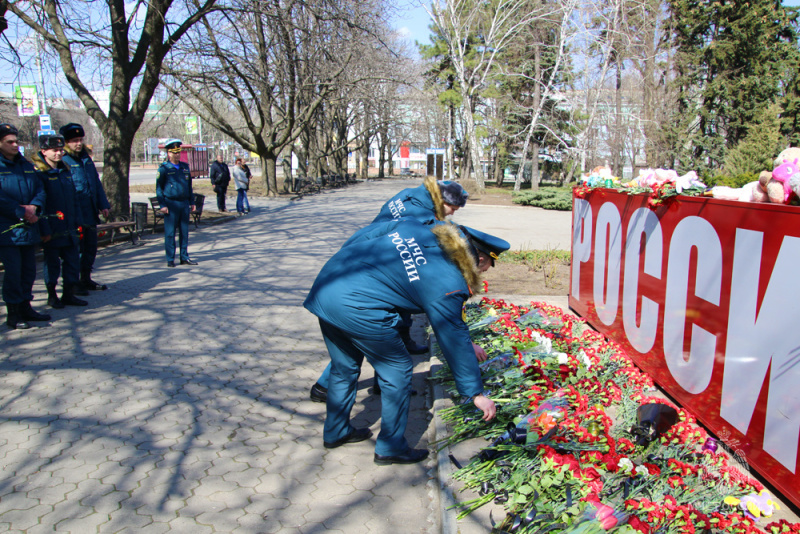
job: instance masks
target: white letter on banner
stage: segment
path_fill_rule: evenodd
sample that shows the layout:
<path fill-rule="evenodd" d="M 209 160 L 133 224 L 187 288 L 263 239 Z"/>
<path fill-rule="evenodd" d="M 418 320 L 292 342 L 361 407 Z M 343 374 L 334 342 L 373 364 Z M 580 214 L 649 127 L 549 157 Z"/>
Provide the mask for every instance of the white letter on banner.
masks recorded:
<path fill-rule="evenodd" d="M 591 239 L 592 231 L 591 227 L 592 215 L 592 208 L 588 201 L 581 199 L 575 199 L 573 209 L 573 226 L 572 249 L 572 289 L 571 293 L 574 298 L 580 300 L 580 264 L 588 261 L 591 254 Z"/>
<path fill-rule="evenodd" d="M 621 218 L 617 208 L 612 202 L 607 202 L 599 209 L 596 225 L 594 264 L 594 276 L 593 287 L 596 312 L 600 321 L 607 325 L 611 325 L 616 318 L 619 305 L 619 289 L 621 265 L 622 236 L 621 225 Z M 608 256 L 606 259 L 606 249 L 608 249 Z"/>
<path fill-rule="evenodd" d="M 757 302 L 762 258 L 763 233 L 737 228 L 735 244 L 720 415 L 742 433 L 746 435 L 768 368 L 770 373 L 763 449 L 794 474 L 796 470 L 800 421 L 800 329 L 797 325 L 795 309 L 800 299 L 800 285 L 795 282 L 800 261 L 800 238 L 785 235 L 760 307 Z"/>
<path fill-rule="evenodd" d="M 721 243 L 713 226 L 704 218 L 689 216 L 678 222 L 671 238 L 668 260 L 664 326 L 664 352 L 667 365 L 675 381 L 689 393 L 696 394 L 706 390 L 711 379 L 716 351 L 716 336 L 695 324 L 692 325 L 692 334 L 688 362 L 684 358 L 683 352 L 689 283 L 690 260 L 692 248 L 697 248 L 696 279 L 694 283 L 694 295 L 712 304 L 718 305 L 721 291 L 722 259 Z"/>
<path fill-rule="evenodd" d="M 636 313 L 638 298 L 639 274 L 642 246 L 642 239 L 644 235 L 644 273 L 656 278 L 661 278 L 661 272 L 663 249 L 663 234 L 658 218 L 650 208 L 639 208 L 633 214 L 629 223 L 625 245 L 625 254 L 623 296 L 623 324 L 627 338 L 634 349 L 644 354 L 650 351 L 654 345 L 658 324 L 658 303 L 646 297 L 642 297 L 640 326 L 636 322 Z"/>

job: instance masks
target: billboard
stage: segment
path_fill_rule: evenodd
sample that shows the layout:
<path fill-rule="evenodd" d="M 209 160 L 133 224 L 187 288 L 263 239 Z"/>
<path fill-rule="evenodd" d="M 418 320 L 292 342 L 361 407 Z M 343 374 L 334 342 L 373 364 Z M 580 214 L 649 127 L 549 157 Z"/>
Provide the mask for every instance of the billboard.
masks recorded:
<path fill-rule="evenodd" d="M 37 89 L 35 85 L 31 84 L 32 85 L 17 85 L 15 88 L 15 97 L 17 104 L 18 112 L 18 116 L 34 116 L 39 114 L 39 107 Z"/>
<path fill-rule="evenodd" d="M 638 366 L 650 374 L 658 384 L 795 504 L 800 505 L 800 477 L 798 473 L 798 444 L 800 433 L 800 332 L 794 312 L 800 299 L 800 285 L 792 279 L 800 262 L 800 207 L 747 203 L 681 196 L 665 205 L 650 210 L 647 195 L 630 195 L 607 189 L 594 189 L 583 198 L 573 197 L 572 260 L 569 305 L 598 330 L 621 345 Z"/>

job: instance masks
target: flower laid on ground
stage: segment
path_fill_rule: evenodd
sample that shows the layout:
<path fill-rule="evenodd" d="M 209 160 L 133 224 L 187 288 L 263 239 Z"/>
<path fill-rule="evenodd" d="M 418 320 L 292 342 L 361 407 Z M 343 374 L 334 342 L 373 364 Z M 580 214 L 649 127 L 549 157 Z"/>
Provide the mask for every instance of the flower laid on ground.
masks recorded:
<path fill-rule="evenodd" d="M 458 404 L 441 412 L 451 431 L 439 444 L 443 446 L 479 436 L 490 441 L 468 464 L 457 470 L 453 477 L 478 496 L 460 503 L 461 517 L 492 501 L 505 507 L 508 516 L 496 526 L 498 531 L 519 533 L 550 532 L 594 533 L 601 532 L 681 533 L 710 531 L 737 534 L 760 532 L 757 519 L 769 516 L 772 500 L 761 484 L 736 468 L 689 412 L 656 395 L 652 379 L 637 368 L 615 343 L 586 327 L 583 322 L 553 306 L 533 302 L 528 308 L 486 298 L 478 305 L 467 305 L 464 314 L 474 341 L 484 347 L 490 358 L 481 365 L 485 385 L 497 407 L 497 418 L 486 424 L 471 403 Z M 797 524 L 770 523 L 763 531 L 778 534 L 800 531 Z M 458 396 L 446 365 L 435 376 L 453 396 Z"/>

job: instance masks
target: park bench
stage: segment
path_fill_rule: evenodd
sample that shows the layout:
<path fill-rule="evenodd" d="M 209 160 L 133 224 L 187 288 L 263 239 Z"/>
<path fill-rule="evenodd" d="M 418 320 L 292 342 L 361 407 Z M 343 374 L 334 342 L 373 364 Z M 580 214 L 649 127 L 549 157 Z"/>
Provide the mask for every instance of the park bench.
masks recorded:
<path fill-rule="evenodd" d="M 116 218 L 117 220 L 99 224 L 97 226 L 98 237 L 106 233 L 110 233 L 110 243 L 113 243 L 116 235 L 123 231 L 127 232 L 130 236 L 131 244 L 135 246 L 139 245 L 139 233 L 136 229 L 136 223 L 132 221 L 127 220 L 127 218 L 121 216 Z"/>
<path fill-rule="evenodd" d="M 201 194 L 193 193 L 195 207 L 195 211 L 190 213 L 196 228 L 198 228 L 199 220 L 202 214 L 205 196 Z M 149 200 L 153 214 L 153 226 L 152 233 L 155 233 L 156 225 L 159 219 L 163 221 L 164 215 L 161 211 L 161 204 L 158 197 L 150 197 Z"/>

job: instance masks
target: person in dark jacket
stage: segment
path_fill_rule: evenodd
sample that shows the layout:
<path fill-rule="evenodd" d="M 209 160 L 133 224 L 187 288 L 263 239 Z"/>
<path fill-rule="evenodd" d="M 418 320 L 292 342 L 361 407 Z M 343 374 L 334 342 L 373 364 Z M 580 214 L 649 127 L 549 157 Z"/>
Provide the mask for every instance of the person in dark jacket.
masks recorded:
<path fill-rule="evenodd" d="M 376 370 L 382 389 L 381 431 L 376 442 L 374 462 L 380 465 L 416 463 L 425 459 L 429 451 L 410 448 L 405 438 L 411 386 L 412 360 L 398 332 L 399 312 L 426 313 L 455 379 L 458 392 L 482 411 L 485 420 L 493 419 L 496 411 L 493 401 L 485 396 L 478 361 L 480 348 L 472 343 L 467 326 L 462 319 L 463 304 L 478 287 L 480 272 L 487 270 L 499 253 L 509 248 L 508 242 L 475 230 L 446 223 L 427 226 L 412 218 L 394 221 L 374 223 L 361 232 L 360 240 L 346 245 L 329 260 L 318 275 L 303 306 L 319 318 L 320 326 L 332 363 L 327 398 L 327 413 L 323 435 L 325 448 L 331 448 L 368 439 L 371 435 L 369 428 L 355 429 L 350 424 L 350 413 L 356 397 L 356 388 L 362 362 L 365 357 Z"/>
<path fill-rule="evenodd" d="M 217 205 L 220 212 L 226 212 L 226 192 L 231 179 L 231 174 L 229 168 L 223 159 L 223 154 L 218 154 L 215 162 L 212 163 L 209 174 L 210 180 L 217 197 Z"/>
<path fill-rule="evenodd" d="M 432 176 L 427 176 L 421 186 L 405 189 L 394 196 L 385 203 L 372 223 L 383 222 L 409 217 L 415 219 L 424 224 L 430 225 L 444 220 L 466 204 L 469 195 L 458 183 L 447 181 L 438 181 Z M 400 314 L 401 321 L 398 325 L 398 331 L 410 354 L 422 354 L 428 351 L 428 345 L 418 345 L 410 336 L 412 321 L 410 314 L 404 312 Z M 311 387 L 310 397 L 313 402 L 326 402 L 327 387 L 331 365 L 329 364 L 315 384 Z M 378 396 L 382 393 L 376 376 L 373 385 L 372 392 Z M 361 233 L 368 230 L 362 229 L 354 234 L 345 244 L 346 245 L 355 240 L 359 240 Z"/>
<path fill-rule="evenodd" d="M 0 124 L 0 257 L 4 270 L 3 276 L 2 297 L 7 309 L 7 325 L 12 329 L 30 329 L 29 321 L 50 321 L 50 315 L 36 313 L 30 305 L 33 298 L 32 290 L 36 275 L 35 246 L 41 240 L 37 223 L 45 207 L 45 192 L 32 164 L 20 154 L 17 137 L 18 131 L 12 124 Z"/>
<path fill-rule="evenodd" d="M 62 161 L 65 143 L 63 136 L 53 133 L 39 135 L 40 152 L 32 157 L 32 162 L 45 190 L 46 195 L 45 214 L 39 221 L 39 225 L 44 256 L 44 277 L 48 295 L 48 306 L 59 309 L 66 305 L 77 306 L 85 306 L 89 303 L 75 297 L 75 290 L 79 282 L 79 238 L 77 217 L 79 212 L 75 190 L 68 167 Z M 56 287 L 63 268 L 63 291 L 60 300 L 56 292 Z"/>
<path fill-rule="evenodd" d="M 165 248 L 168 267 L 175 267 L 175 234 L 177 228 L 180 253 L 180 265 L 198 265 L 188 256 L 188 239 L 190 211 L 195 210 L 191 173 L 188 164 L 180 160 L 182 140 L 176 139 L 170 139 L 165 144 L 168 160 L 160 165 L 157 172 L 156 193 L 164 214 L 165 238 Z"/>
<path fill-rule="evenodd" d="M 75 187 L 79 207 L 78 222 L 82 229 L 83 235 L 80 244 L 80 287 L 75 288 L 76 294 L 86 295 L 88 290 L 106 290 L 108 286 L 93 281 L 91 275 L 97 254 L 98 247 L 97 226 L 100 222 L 100 213 L 108 220 L 111 208 L 95 165 L 87 148 L 84 144 L 85 133 L 83 127 L 76 123 L 70 123 L 61 127 L 59 131 L 65 140 L 65 153 L 62 160 L 69 168 L 72 181 Z"/>

